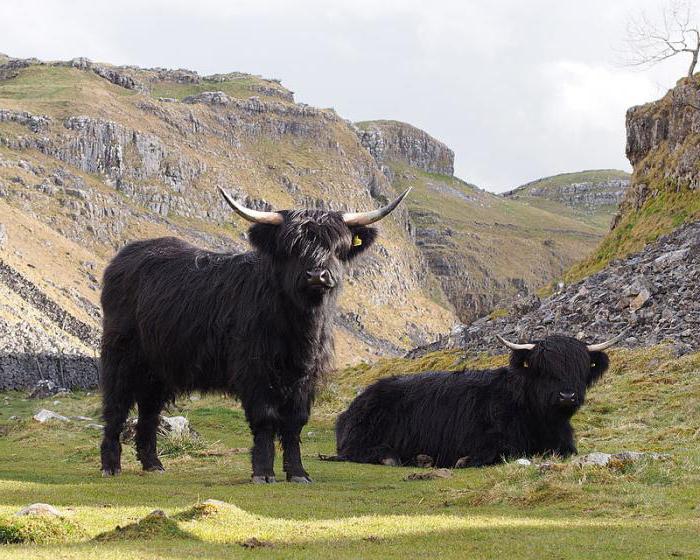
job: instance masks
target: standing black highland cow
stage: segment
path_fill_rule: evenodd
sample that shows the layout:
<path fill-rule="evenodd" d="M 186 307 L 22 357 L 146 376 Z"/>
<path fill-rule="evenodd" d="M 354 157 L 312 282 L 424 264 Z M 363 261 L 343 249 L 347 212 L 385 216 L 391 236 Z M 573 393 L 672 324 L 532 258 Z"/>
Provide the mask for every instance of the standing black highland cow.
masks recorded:
<path fill-rule="evenodd" d="M 243 208 L 220 189 L 231 209 L 252 223 L 248 236 L 254 250 L 243 254 L 219 253 L 202 250 L 174 237 L 134 242 L 122 248 L 105 270 L 101 301 L 104 315 L 101 360 L 101 381 L 105 427 L 101 450 L 102 471 L 106 476 L 120 473 L 121 447 L 119 437 L 131 406 L 138 404 L 136 436 L 137 455 L 145 470 L 164 470 L 156 452 L 156 430 L 161 409 L 180 394 L 192 391 L 219 392 L 239 397 L 255 440 L 252 451 L 253 482 L 274 482 L 274 440 L 279 437 L 282 445 L 284 469 L 290 482 L 312 482 L 301 463 L 300 433 L 307 420 L 320 376 L 328 369 L 333 353 L 332 329 L 335 303 L 345 264 L 368 248 L 376 238 L 376 230 L 367 226 L 390 214 L 408 191 L 384 208 L 364 213 L 344 213 L 313 210 L 262 212 Z"/>
<path fill-rule="evenodd" d="M 622 334 L 608 342 L 587 346 L 578 340 L 563 336 L 550 336 L 536 343 L 514 344 L 499 337 L 500 341 L 513 350 L 509 366 L 491 370 L 444 372 L 431 372 L 415 375 L 384 378 L 371 385 L 353 401 L 348 409 L 339 416 L 336 426 L 338 460 L 391 465 L 412 464 L 418 454 L 430 455 L 438 467 L 474 467 L 493 464 L 503 459 L 526 455 L 556 453 L 564 458 L 577 452 L 570 419 L 583 403 L 586 391 L 608 368 L 608 356 L 602 351 L 621 339 Z"/>

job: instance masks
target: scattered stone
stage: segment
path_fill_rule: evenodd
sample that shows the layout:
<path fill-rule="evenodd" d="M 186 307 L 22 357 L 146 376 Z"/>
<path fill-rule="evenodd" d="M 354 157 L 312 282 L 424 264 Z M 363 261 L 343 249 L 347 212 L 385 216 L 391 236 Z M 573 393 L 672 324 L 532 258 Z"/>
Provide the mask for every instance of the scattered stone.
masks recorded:
<path fill-rule="evenodd" d="M 487 352 L 500 354 L 505 351 L 496 338 L 497 334 L 517 342 L 540 339 L 547 335 L 561 333 L 576 337 L 588 343 L 602 342 L 629 328 L 628 336 L 619 346 L 647 346 L 668 342 L 672 343 L 679 355 L 700 349 L 700 300 L 697 296 L 700 279 L 700 220 L 687 224 L 649 244 L 639 252 L 613 262 L 603 270 L 577 283 L 562 287 L 560 291 L 534 305 L 517 302 L 507 315 L 500 317 L 483 317 L 467 325 L 457 325 L 449 335 L 432 344 L 412 350 L 407 356 L 411 358 L 421 357 L 427 352 L 448 348 L 458 348 L 471 353 Z"/>
<path fill-rule="evenodd" d="M 274 546 L 271 542 L 267 541 L 263 541 L 253 537 L 252 538 L 239 542 L 239 545 L 247 549 L 252 549 L 264 547 L 272 547 Z"/>
<path fill-rule="evenodd" d="M 161 416 L 159 421 L 158 432 L 162 435 L 174 435 L 180 437 L 198 437 L 199 435 L 191 426 L 188 419 L 183 416 L 177 416 L 173 417 Z M 136 434 L 136 428 L 138 421 L 138 417 L 129 417 L 121 434 L 122 441 L 125 442 L 133 440 Z"/>
<path fill-rule="evenodd" d="M 160 519 L 167 519 L 168 517 L 166 513 L 163 510 L 157 509 L 155 510 L 154 510 L 148 514 L 147 518 Z"/>
<path fill-rule="evenodd" d="M 454 468 L 466 468 L 469 466 L 469 462 L 470 458 L 467 456 L 458 459 L 456 463 Z"/>
<path fill-rule="evenodd" d="M 415 462 L 418 467 L 428 468 L 432 467 L 434 462 L 432 457 L 428 455 L 424 454 L 420 454 L 416 456 Z"/>
<path fill-rule="evenodd" d="M 659 453 L 647 452 L 625 451 L 613 454 L 599 452 L 595 452 L 579 457 L 572 462 L 582 467 L 589 466 L 596 466 L 615 467 L 635 462 L 647 458 L 654 460 L 659 460 L 664 459 L 668 456 Z"/>
<path fill-rule="evenodd" d="M 61 394 L 65 394 L 70 393 L 68 389 L 61 387 L 53 381 L 49 380 L 39 380 L 34 386 L 29 393 L 28 397 L 32 399 L 42 399 L 47 398 Z"/>
<path fill-rule="evenodd" d="M 405 477 L 405 481 L 421 480 L 444 479 L 450 478 L 453 476 L 453 472 L 449 469 L 444 468 L 440 468 L 425 472 L 417 472 L 411 473 Z"/>
<path fill-rule="evenodd" d="M 532 465 L 532 463 L 529 459 L 525 458 L 520 458 L 515 461 L 515 464 L 522 466 L 528 466 Z"/>
<path fill-rule="evenodd" d="M 35 420 L 41 423 L 44 423 L 48 421 L 53 420 L 64 422 L 70 422 L 69 418 L 66 417 L 46 409 L 42 409 L 33 416 L 34 420 Z"/>
<path fill-rule="evenodd" d="M 104 428 L 104 426 L 100 424 L 95 423 L 91 423 L 86 425 L 86 428 L 97 430 L 103 430 Z"/>
<path fill-rule="evenodd" d="M 43 515 L 57 517 L 62 517 L 63 514 L 56 508 L 50 504 L 42 503 L 36 503 L 22 509 L 15 514 L 19 516 L 36 515 Z"/>

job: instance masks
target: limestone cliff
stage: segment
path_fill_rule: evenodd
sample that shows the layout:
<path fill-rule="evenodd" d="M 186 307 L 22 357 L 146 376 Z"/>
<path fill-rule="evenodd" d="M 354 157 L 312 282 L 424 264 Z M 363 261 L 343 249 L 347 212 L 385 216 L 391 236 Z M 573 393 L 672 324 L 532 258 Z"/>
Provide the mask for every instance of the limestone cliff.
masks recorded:
<path fill-rule="evenodd" d="M 634 170 L 629 188 L 626 192 L 613 222 L 612 230 L 591 257 L 572 269 L 568 277 L 574 280 L 601 269 L 613 259 L 622 257 L 641 248 L 661 235 L 668 233 L 684 223 L 700 219 L 700 75 L 684 78 L 660 100 L 628 109 L 626 117 L 627 145 L 626 152 Z"/>
<path fill-rule="evenodd" d="M 276 81 L 238 73 L 203 77 L 191 71 L 118 67 L 78 59 L 68 62 L 50 63 L 6 58 L 0 61 L 0 219 L 6 238 L 0 249 L 0 261 L 73 318 L 99 334 L 99 280 L 102 269 L 115 250 L 131 239 L 173 234 L 213 249 L 246 250 L 246 225 L 226 208 L 215 188 L 222 184 L 254 208 L 309 207 L 364 210 L 374 208 L 392 196 L 394 191 L 375 160 L 360 143 L 353 127 L 333 112 L 293 102 L 293 95 Z M 351 270 L 338 314 L 338 361 L 340 365 L 378 354 L 395 354 L 421 341 L 429 341 L 456 321 L 440 288 L 415 245 L 407 211 L 402 208 L 380 225 L 381 239 L 374 250 Z M 5 354 L 90 354 L 95 344 L 72 338 L 61 318 L 53 320 L 0 277 L 4 297 L 0 314 L 6 328 L 0 338 Z M 45 336 L 13 336 L 27 328 L 42 330 Z M 41 349 L 20 341 L 40 340 Z"/>

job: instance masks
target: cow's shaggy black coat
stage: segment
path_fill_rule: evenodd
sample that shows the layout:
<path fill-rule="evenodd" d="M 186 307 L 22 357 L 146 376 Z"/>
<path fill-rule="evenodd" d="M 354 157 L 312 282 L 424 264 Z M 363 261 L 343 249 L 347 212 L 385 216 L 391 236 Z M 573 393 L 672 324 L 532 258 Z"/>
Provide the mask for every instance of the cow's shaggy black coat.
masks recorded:
<path fill-rule="evenodd" d="M 512 353 L 509 366 L 491 370 L 447 372 L 443 371 L 385 378 L 369 386 L 338 419 L 336 429 L 338 459 L 366 463 L 411 464 L 419 453 L 431 456 L 438 467 L 453 467 L 461 457 L 460 466 L 480 466 L 492 464 L 505 458 L 554 453 L 565 457 L 577 452 L 570 419 L 583 403 L 586 391 L 606 370 L 609 362 L 605 352 L 588 352 L 586 345 L 575 339 L 562 336 L 552 336 L 536 343 L 532 350 L 517 350 Z"/>
<path fill-rule="evenodd" d="M 254 437 L 252 456 L 254 481 L 273 482 L 274 440 L 279 436 L 284 450 L 284 467 L 289 481 L 311 481 L 302 465 L 299 446 L 301 428 L 306 424 L 320 376 L 328 369 L 333 353 L 332 327 L 335 299 L 342 280 L 344 264 L 372 245 L 377 231 L 368 227 L 347 227 L 340 213 L 309 210 L 281 212 L 285 221 L 280 225 L 253 224 L 248 237 L 255 250 L 244 254 L 218 253 L 202 250 L 174 237 L 134 242 L 124 247 L 106 268 L 101 301 L 104 313 L 101 361 L 101 381 L 105 430 L 101 450 L 103 474 L 119 474 L 121 450 L 119 436 L 130 408 L 138 403 L 137 454 L 145 470 L 163 470 L 156 452 L 156 430 L 159 414 L 166 403 L 189 391 L 220 392 L 239 397 Z M 322 269 L 331 275 L 333 287 L 309 284 L 310 271 Z"/>

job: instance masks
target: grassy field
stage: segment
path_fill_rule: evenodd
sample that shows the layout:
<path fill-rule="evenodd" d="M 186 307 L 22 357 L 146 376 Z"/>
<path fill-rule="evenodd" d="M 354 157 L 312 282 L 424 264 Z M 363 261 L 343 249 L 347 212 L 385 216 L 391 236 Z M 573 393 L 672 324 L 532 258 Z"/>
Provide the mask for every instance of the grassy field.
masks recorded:
<path fill-rule="evenodd" d="M 66 415 L 98 417 L 99 401 L 96 395 L 77 394 L 46 401 L 28 401 L 21 393 L 0 394 L 0 537 L 41 542 L 0 545 L 0 558 L 207 558 L 240 557 L 291 558 L 321 557 L 354 558 L 442 557 L 465 558 L 699 558 L 700 500 L 700 353 L 675 359 L 667 349 L 659 347 L 642 351 L 615 351 L 610 374 L 591 392 L 589 402 L 576 418 L 580 451 L 654 450 L 668 454 L 668 458 L 607 467 L 581 467 L 557 460 L 553 469 L 545 471 L 510 463 L 488 468 L 453 471 L 451 479 L 404 480 L 418 469 L 321 462 L 316 454 L 333 452 L 332 420 L 356 390 L 373 378 L 393 372 L 503 362 L 504 357 L 468 359 L 456 352 L 435 354 L 418 361 L 388 360 L 339 372 L 330 383 L 304 433 L 305 463 L 316 482 L 308 487 L 284 483 L 262 486 L 249 484 L 249 434 L 239 407 L 221 398 L 185 399 L 170 413 L 185 413 L 203 440 L 187 445 L 167 440 L 162 442 L 166 474 L 142 474 L 137 465 L 132 447 L 126 446 L 123 476 L 112 479 L 101 479 L 98 467 L 99 431 L 86 427 L 86 421 L 40 425 L 29 417 L 42 406 Z M 13 516 L 22 507 L 35 502 L 48 502 L 67 514 L 59 521 Z M 148 516 L 155 508 L 165 511 L 168 517 Z M 202 505 L 206 499 L 222 500 L 224 504 Z"/>

